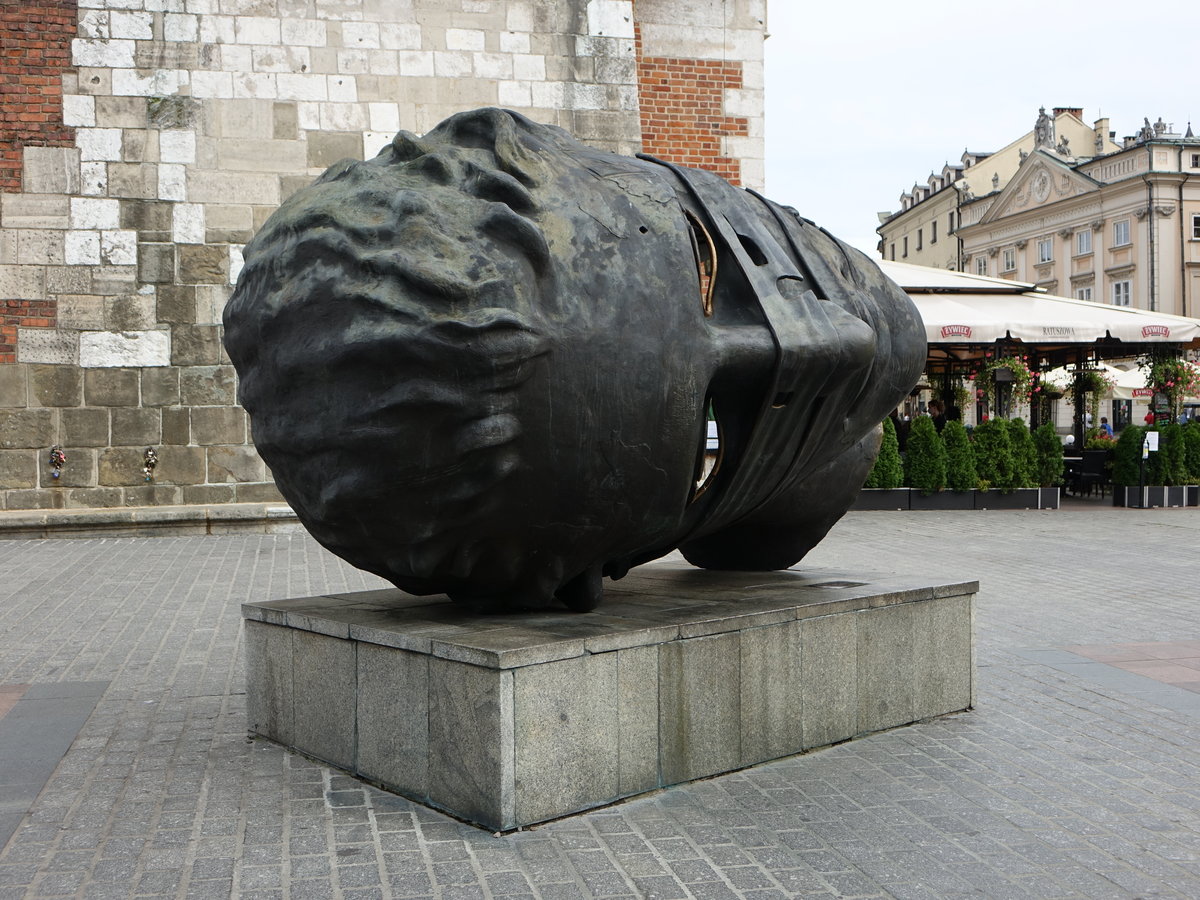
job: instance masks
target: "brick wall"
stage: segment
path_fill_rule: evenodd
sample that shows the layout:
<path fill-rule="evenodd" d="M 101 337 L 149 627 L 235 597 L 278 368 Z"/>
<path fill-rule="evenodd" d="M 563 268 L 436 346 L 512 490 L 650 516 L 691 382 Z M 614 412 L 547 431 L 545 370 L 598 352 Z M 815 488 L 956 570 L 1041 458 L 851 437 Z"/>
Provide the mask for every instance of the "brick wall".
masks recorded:
<path fill-rule="evenodd" d="M 62 72 L 71 65 L 71 41 L 76 35 L 77 0 L 4 0 L 0 5 L 0 190 L 17 190 L 21 188 L 22 149 L 26 146 L 72 146 L 74 130 L 63 124 L 62 103 Z"/>
<path fill-rule="evenodd" d="M 53 300 L 31 300 L 9 299 L 0 301 L 0 364 L 16 362 L 17 329 L 21 327 L 34 327 L 49 328 L 55 325 L 57 303 Z"/>
<path fill-rule="evenodd" d="M 749 135 L 749 118 L 724 114 L 725 90 L 743 88 L 743 63 L 718 60 L 648 55 L 643 51 L 640 26 L 637 30 L 637 65 L 643 152 L 681 165 L 709 170 L 736 184 L 741 184 L 741 161 L 723 154 L 723 138 L 730 136 L 744 137 Z"/>

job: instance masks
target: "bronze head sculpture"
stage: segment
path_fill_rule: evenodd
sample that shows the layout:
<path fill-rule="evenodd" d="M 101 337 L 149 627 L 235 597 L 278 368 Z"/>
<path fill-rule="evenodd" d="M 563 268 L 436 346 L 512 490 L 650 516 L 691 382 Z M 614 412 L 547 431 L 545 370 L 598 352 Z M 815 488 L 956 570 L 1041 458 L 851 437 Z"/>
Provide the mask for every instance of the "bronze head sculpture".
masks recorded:
<path fill-rule="evenodd" d="M 868 472 L 878 444 L 878 424 L 918 380 L 926 352 L 920 319 L 909 299 L 868 260 L 795 213 L 706 172 L 599 151 L 510 111 L 483 109 L 454 116 L 421 138 L 402 132 L 373 160 L 339 163 L 283 204 L 244 251 L 246 263 L 225 313 L 225 339 L 259 450 L 303 524 L 327 549 L 411 593 L 442 593 L 481 608 L 509 609 L 561 603 L 585 611 L 601 600 L 603 580 L 679 548 L 689 561 L 706 568 L 777 569 L 797 563 L 847 510 Z M 704 465 L 708 418 L 717 422 L 716 460 Z"/>

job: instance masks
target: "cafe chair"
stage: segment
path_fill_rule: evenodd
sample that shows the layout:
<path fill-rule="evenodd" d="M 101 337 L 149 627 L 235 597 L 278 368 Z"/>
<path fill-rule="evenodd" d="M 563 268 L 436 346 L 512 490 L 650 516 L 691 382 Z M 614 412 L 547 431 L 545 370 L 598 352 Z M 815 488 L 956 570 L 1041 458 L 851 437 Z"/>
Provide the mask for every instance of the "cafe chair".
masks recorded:
<path fill-rule="evenodd" d="M 1107 480 L 1106 465 L 1108 450 L 1085 450 L 1082 455 L 1082 459 L 1066 473 L 1067 486 L 1070 493 L 1078 496 L 1085 494 L 1091 496 L 1093 488 L 1098 488 L 1101 496 L 1104 496 Z"/>

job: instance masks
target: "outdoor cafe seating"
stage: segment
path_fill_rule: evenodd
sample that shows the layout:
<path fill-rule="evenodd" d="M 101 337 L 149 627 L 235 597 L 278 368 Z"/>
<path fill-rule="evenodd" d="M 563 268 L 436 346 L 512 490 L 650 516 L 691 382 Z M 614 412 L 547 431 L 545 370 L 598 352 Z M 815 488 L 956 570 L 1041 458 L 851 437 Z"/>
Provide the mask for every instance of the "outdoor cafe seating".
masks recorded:
<path fill-rule="evenodd" d="M 1081 456 L 1073 457 L 1064 457 L 1064 474 L 1065 490 L 1073 496 L 1091 496 L 1093 489 L 1098 489 L 1101 497 L 1105 496 L 1105 490 L 1109 482 L 1106 466 L 1109 450 L 1083 450 Z"/>

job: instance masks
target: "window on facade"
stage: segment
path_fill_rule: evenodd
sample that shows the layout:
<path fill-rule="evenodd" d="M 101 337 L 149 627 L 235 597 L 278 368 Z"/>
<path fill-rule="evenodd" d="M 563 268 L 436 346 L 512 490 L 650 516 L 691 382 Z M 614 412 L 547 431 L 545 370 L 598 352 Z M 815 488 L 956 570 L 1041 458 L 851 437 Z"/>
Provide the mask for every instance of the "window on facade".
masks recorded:
<path fill-rule="evenodd" d="M 904 235 L 903 239 L 903 250 L 902 255 L 905 259 L 908 255 L 908 237 Z"/>
<path fill-rule="evenodd" d="M 1200 154 L 1191 154 L 1191 168 L 1200 168 Z"/>
<path fill-rule="evenodd" d="M 1014 270 L 1016 267 L 1016 255 L 1014 249 L 1005 249 L 1003 252 L 1003 260 L 1002 269 L 1006 272 Z"/>
<path fill-rule="evenodd" d="M 1113 246 L 1119 246 L 1128 245 L 1130 242 L 1129 220 L 1122 220 L 1114 223 L 1113 230 Z"/>
<path fill-rule="evenodd" d="M 1076 232 L 1076 253 L 1080 255 L 1086 254 L 1092 252 L 1092 233 L 1089 229 Z"/>
<path fill-rule="evenodd" d="M 923 229 L 918 229 L 917 236 L 916 248 L 919 252 L 923 247 Z"/>
<path fill-rule="evenodd" d="M 947 233 L 950 234 L 954 232 L 955 221 L 954 218 L 954 213 L 953 211 L 948 214 Z"/>
<path fill-rule="evenodd" d="M 931 236 L 930 243 L 932 244 L 937 242 L 937 224 L 936 220 L 931 222 Z"/>
<path fill-rule="evenodd" d="M 893 262 L 896 258 L 896 247 L 895 242 L 892 242 L 890 246 L 890 258 Z"/>
<path fill-rule="evenodd" d="M 1118 306 L 1130 306 L 1131 292 L 1130 293 L 1131 282 L 1127 280 L 1112 283 L 1112 291 L 1113 305 Z"/>
<path fill-rule="evenodd" d="M 1195 239 L 1200 240 L 1200 215 L 1197 214 L 1193 214 L 1192 219 L 1192 238 Z"/>
<path fill-rule="evenodd" d="M 1039 264 L 1047 263 L 1053 260 L 1053 238 L 1038 239 L 1037 245 L 1038 259 Z"/>
<path fill-rule="evenodd" d="M 978 275 L 987 275 L 987 258 L 982 256 L 976 258 L 976 271 Z"/>
<path fill-rule="evenodd" d="M 1082 300 L 1091 301 L 1093 296 L 1093 289 L 1090 285 L 1086 287 L 1080 287 L 1075 289 L 1075 299 Z"/>

